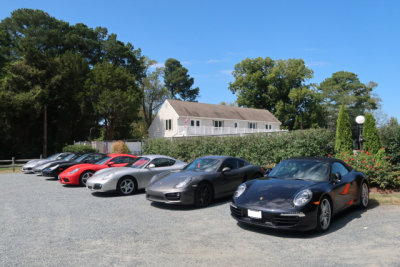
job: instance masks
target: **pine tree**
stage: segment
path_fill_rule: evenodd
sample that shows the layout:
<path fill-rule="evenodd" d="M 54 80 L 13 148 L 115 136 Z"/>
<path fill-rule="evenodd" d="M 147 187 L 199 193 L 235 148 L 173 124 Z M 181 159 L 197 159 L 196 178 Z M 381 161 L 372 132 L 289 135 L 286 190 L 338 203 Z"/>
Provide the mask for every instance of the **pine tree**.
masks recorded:
<path fill-rule="evenodd" d="M 378 152 L 378 151 L 382 146 L 382 144 L 376 127 L 375 120 L 372 114 L 368 112 L 365 116 L 365 120 L 363 128 L 364 147 L 364 150 L 368 151 L 373 154 Z"/>
<path fill-rule="evenodd" d="M 352 151 L 353 147 L 352 133 L 351 129 L 351 125 L 349 121 L 349 117 L 347 113 L 346 112 L 344 105 L 341 105 L 338 117 L 337 123 L 336 134 L 335 147 L 335 151 L 337 154 L 342 153 L 348 151 Z"/>

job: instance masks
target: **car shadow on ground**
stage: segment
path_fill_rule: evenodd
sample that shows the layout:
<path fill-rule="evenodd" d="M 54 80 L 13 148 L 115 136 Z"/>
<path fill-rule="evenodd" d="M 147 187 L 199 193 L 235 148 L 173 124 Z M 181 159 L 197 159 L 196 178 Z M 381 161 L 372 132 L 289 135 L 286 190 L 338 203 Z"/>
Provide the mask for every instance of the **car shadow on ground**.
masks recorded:
<path fill-rule="evenodd" d="M 50 177 L 45 178 L 46 181 L 58 181 L 58 178 Z"/>
<path fill-rule="evenodd" d="M 152 202 L 151 205 L 152 206 L 156 208 L 163 209 L 180 211 L 183 210 L 185 211 L 192 210 L 207 209 L 219 206 L 224 205 L 230 202 L 232 198 L 233 197 L 229 196 L 227 197 L 221 198 L 213 201 L 209 206 L 202 208 L 198 208 L 193 205 L 172 204 L 170 204 L 159 202 Z"/>
<path fill-rule="evenodd" d="M 317 238 L 321 236 L 328 235 L 341 229 L 353 220 L 362 218 L 362 214 L 367 211 L 375 208 L 379 206 L 379 203 L 375 200 L 370 200 L 369 204 L 367 209 L 361 209 L 355 206 L 347 209 L 339 213 L 332 219 L 330 227 L 326 232 L 321 233 L 314 231 L 305 231 L 307 232 L 285 230 L 265 228 L 258 226 L 249 225 L 247 224 L 238 222 L 237 225 L 244 230 L 246 230 L 262 234 L 285 238 L 303 238 L 301 239 Z M 367 225 L 367 221 L 365 224 Z"/>
<path fill-rule="evenodd" d="M 141 189 L 139 190 L 133 194 L 129 195 L 121 195 L 116 192 L 117 191 L 101 192 L 92 192 L 92 196 L 98 197 L 101 198 L 108 198 L 123 197 L 127 197 L 131 196 L 140 195 L 146 192 L 145 191 L 144 189 L 143 189 Z"/>

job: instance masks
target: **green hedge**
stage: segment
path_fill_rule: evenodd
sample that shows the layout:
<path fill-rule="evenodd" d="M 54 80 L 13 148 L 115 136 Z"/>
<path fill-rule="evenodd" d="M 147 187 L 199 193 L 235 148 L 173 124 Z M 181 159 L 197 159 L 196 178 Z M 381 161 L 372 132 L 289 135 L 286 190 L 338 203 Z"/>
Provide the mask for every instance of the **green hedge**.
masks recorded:
<path fill-rule="evenodd" d="M 254 164 L 266 167 L 272 166 L 278 163 L 282 160 L 292 157 L 311 156 L 326 156 L 333 153 L 334 149 L 335 132 L 323 129 L 313 129 L 309 130 L 301 130 L 268 134 L 262 134 L 242 136 L 226 137 L 194 137 L 167 139 L 168 138 L 150 139 L 143 144 L 143 154 L 164 154 L 188 162 L 200 156 L 211 155 L 226 155 L 240 157 Z"/>
<path fill-rule="evenodd" d="M 62 151 L 65 152 L 79 153 L 83 154 L 86 153 L 90 153 L 97 152 L 97 150 L 93 148 L 89 145 L 67 145 L 69 146 L 65 146 Z"/>

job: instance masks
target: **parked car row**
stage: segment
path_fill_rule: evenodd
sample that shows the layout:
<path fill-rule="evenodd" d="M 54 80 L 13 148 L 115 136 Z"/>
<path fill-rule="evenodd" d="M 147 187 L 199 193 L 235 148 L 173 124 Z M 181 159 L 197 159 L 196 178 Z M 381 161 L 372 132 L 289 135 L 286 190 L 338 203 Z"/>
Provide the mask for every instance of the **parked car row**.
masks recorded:
<path fill-rule="evenodd" d="M 71 153 L 60 153 L 41 161 L 29 162 L 23 167 L 23 171 L 30 173 L 40 173 L 44 176 L 57 177 L 62 184 L 85 185 L 91 192 L 103 192 L 114 191 L 122 195 L 130 195 L 140 189 L 145 189 L 146 197 L 149 201 L 173 204 L 193 205 L 200 208 L 208 206 L 216 199 L 233 195 L 230 209 L 232 217 L 241 223 L 271 228 L 294 230 L 311 230 L 326 231 L 329 227 L 333 216 L 346 209 L 355 205 L 366 209 L 369 201 L 369 185 L 365 175 L 354 170 L 342 161 L 331 158 L 294 158 L 283 161 L 267 174 L 263 169 L 239 158 L 226 156 L 207 156 L 198 158 L 189 164 L 167 156 L 159 155 L 147 155 L 139 157 L 126 154 L 110 154 L 92 153 L 81 155 L 75 155 Z"/>

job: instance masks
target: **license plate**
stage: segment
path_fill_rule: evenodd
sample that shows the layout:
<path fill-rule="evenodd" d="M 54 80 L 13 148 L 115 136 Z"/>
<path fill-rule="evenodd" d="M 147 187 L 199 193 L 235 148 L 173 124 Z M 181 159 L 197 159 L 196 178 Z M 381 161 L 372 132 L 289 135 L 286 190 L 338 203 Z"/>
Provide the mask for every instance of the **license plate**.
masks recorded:
<path fill-rule="evenodd" d="M 252 210 L 248 209 L 248 217 L 257 219 L 261 219 L 262 217 L 261 211 Z"/>

